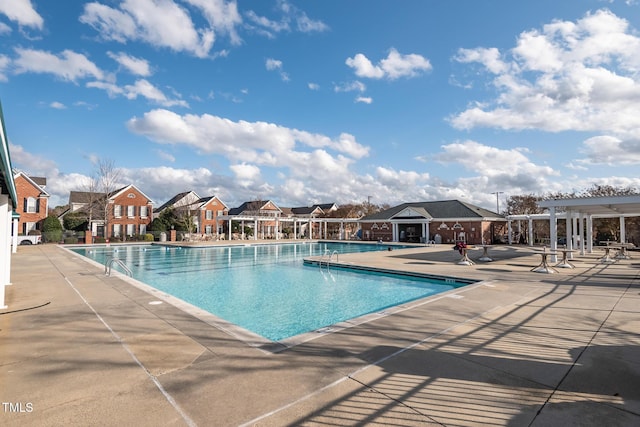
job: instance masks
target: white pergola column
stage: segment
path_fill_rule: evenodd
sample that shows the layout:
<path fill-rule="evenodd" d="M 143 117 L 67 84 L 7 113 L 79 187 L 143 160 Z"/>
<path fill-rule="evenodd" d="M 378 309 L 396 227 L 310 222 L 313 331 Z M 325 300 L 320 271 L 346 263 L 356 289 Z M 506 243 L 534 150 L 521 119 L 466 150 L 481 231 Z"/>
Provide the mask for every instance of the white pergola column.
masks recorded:
<path fill-rule="evenodd" d="M 258 239 L 258 235 L 259 231 L 258 226 L 259 222 L 257 218 L 255 218 L 254 221 L 254 241 L 257 241 Z"/>
<path fill-rule="evenodd" d="M 312 236 L 313 228 L 312 226 L 313 224 L 311 219 L 309 219 L 308 224 L 308 240 L 312 240 Z"/>
<path fill-rule="evenodd" d="M 340 224 L 339 235 L 339 239 L 341 240 L 345 240 L 345 234 L 344 221 L 341 221 Z"/>
<path fill-rule="evenodd" d="M 324 238 L 325 240 L 328 239 L 328 222 L 324 221 Z"/>
<path fill-rule="evenodd" d="M 533 224 L 533 220 L 532 218 L 528 218 L 528 245 L 533 247 L 534 243 Z"/>
<path fill-rule="evenodd" d="M 565 223 L 566 223 L 566 247 L 569 251 L 573 249 L 573 217 L 572 219 L 573 213 L 571 210 L 567 210 L 566 213 Z M 567 253 L 569 259 L 573 258 L 572 257 L 572 252 Z"/>
<path fill-rule="evenodd" d="M 579 231 L 580 245 L 579 243 L 580 251 L 580 255 L 585 255 L 585 240 L 584 213 L 580 211 L 579 216 Z"/>
<path fill-rule="evenodd" d="M 296 240 L 297 238 L 297 222 L 294 218 L 293 225 L 293 239 Z M 294 246 L 294 250 L 295 252 L 295 248 Z"/>
<path fill-rule="evenodd" d="M 0 252 L 1 256 L 0 265 L 0 309 L 7 308 L 5 304 L 5 286 L 10 285 L 10 281 L 11 239 L 10 233 L 12 224 L 11 211 L 8 195 L 2 194 L 0 197 Z"/>
<path fill-rule="evenodd" d="M 425 243 L 427 243 L 430 241 L 429 230 L 429 223 L 427 222 L 423 222 L 422 225 L 422 234 L 425 238 Z"/>
<path fill-rule="evenodd" d="M 587 248 L 587 252 L 589 253 L 593 253 L 593 220 L 592 215 L 588 214 L 586 220 Z"/>
<path fill-rule="evenodd" d="M 392 223 L 392 241 L 394 242 L 398 242 L 399 240 L 399 227 L 398 223 Z"/>
<path fill-rule="evenodd" d="M 513 241 L 512 240 L 512 221 L 510 220 L 507 221 L 508 229 L 508 244 L 511 245 L 512 245 Z"/>
<path fill-rule="evenodd" d="M 625 217 L 621 216 L 620 217 L 619 219 L 620 223 L 620 243 L 624 244 L 625 242 L 626 244 L 626 236 L 625 221 Z"/>
<path fill-rule="evenodd" d="M 551 206 L 549 208 L 550 218 L 549 216 L 550 236 L 550 249 L 555 252 L 557 248 L 557 222 L 555 206 Z M 557 262 L 557 255 L 552 253 L 551 258 L 551 262 Z"/>
<path fill-rule="evenodd" d="M 279 240 L 279 221 L 276 217 L 275 224 L 275 240 Z"/>

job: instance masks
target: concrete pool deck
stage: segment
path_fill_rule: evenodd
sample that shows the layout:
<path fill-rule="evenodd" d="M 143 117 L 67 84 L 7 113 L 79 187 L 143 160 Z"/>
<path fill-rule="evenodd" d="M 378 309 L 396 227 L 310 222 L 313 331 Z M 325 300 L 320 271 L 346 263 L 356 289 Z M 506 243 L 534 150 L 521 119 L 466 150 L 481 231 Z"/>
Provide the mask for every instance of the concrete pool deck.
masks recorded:
<path fill-rule="evenodd" d="M 425 299 L 422 304 L 329 334 L 274 354 L 251 346 L 220 330 L 138 288 L 54 245 L 20 247 L 12 257 L 12 286 L 6 287 L 8 308 L 0 311 L 0 422 L 3 426 L 116 425 L 280 426 L 303 425 L 577 426 L 640 426 L 640 252 L 631 252 L 632 259 L 604 265 L 596 260 L 603 252 L 574 257 L 575 269 L 559 269 L 557 274 L 531 273 L 541 258 L 529 247 L 494 246 L 489 251 L 495 261 L 466 266 L 455 264 L 461 256 L 446 245 L 339 256 L 341 263 L 476 279 L 484 282 Z M 478 259 L 483 251 L 470 251 L 470 259 Z"/>

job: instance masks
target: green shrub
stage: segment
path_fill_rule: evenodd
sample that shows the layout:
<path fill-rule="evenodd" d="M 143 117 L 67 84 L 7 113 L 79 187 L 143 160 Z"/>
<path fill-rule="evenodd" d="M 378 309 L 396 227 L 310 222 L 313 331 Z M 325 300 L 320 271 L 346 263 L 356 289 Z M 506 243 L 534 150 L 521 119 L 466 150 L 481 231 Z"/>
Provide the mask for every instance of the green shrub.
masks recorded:
<path fill-rule="evenodd" d="M 93 239 L 94 243 L 101 244 L 106 243 L 106 239 L 103 237 L 96 237 Z"/>
<path fill-rule="evenodd" d="M 154 238 L 153 234 L 149 233 L 147 233 L 143 236 L 143 240 L 146 241 L 154 241 Z"/>
<path fill-rule="evenodd" d="M 78 242 L 78 238 L 74 236 L 72 236 L 64 238 L 64 243 L 67 244 L 77 244 Z"/>
<path fill-rule="evenodd" d="M 43 220 L 42 227 L 42 234 L 44 242 L 60 242 L 62 239 L 62 225 L 56 216 L 49 215 Z"/>

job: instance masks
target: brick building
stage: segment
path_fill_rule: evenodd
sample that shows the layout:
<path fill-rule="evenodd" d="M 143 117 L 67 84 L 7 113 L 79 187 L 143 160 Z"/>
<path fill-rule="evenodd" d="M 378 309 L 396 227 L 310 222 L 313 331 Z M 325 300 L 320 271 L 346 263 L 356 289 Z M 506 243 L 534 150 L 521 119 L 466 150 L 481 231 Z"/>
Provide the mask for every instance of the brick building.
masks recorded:
<path fill-rule="evenodd" d="M 18 233 L 25 235 L 34 230 L 41 230 L 42 221 L 48 216 L 48 202 L 50 195 L 45 191 L 46 183 L 46 178 L 42 177 L 31 177 L 20 171 L 14 171 L 14 181 L 18 199 L 16 211 L 19 215 L 18 229 Z"/>

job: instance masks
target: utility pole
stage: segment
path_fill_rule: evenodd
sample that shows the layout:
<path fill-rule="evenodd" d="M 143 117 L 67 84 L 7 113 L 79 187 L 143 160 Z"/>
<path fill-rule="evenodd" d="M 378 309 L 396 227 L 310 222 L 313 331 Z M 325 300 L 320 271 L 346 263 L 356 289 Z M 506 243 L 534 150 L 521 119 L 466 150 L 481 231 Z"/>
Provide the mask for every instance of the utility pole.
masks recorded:
<path fill-rule="evenodd" d="M 490 193 L 496 195 L 496 213 L 499 214 L 499 196 L 500 194 L 504 194 L 504 192 L 498 191 Z"/>

